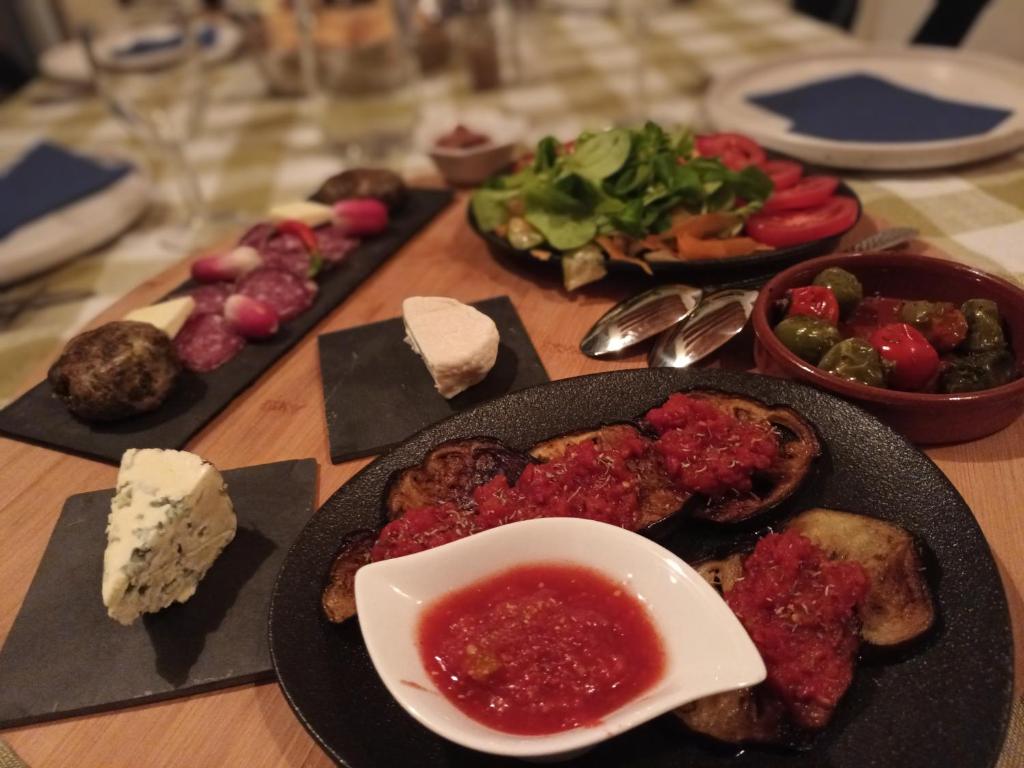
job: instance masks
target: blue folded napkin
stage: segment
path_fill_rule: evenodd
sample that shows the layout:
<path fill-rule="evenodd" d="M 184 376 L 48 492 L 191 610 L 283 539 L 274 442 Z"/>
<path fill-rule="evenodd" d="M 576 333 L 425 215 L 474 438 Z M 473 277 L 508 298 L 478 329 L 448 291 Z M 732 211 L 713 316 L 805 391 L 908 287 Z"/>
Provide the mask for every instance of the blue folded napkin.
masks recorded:
<path fill-rule="evenodd" d="M 40 142 L 0 175 L 0 239 L 27 223 L 99 191 L 125 176 L 131 169 L 130 164 L 104 164 L 74 153 L 48 142 Z"/>
<path fill-rule="evenodd" d="M 893 83 L 873 75 L 860 73 L 815 82 L 782 91 L 751 95 L 747 100 L 791 120 L 790 132 L 837 141 L 878 142 L 916 142 L 963 138 L 987 133 L 1012 114 L 1012 110 L 936 97 Z"/>
<path fill-rule="evenodd" d="M 114 57 L 131 57 L 162 50 L 176 48 L 182 44 L 183 37 L 180 32 L 171 32 L 163 35 L 147 35 L 141 36 L 130 43 L 114 49 Z M 200 48 L 208 48 L 216 42 L 217 36 L 217 28 L 211 25 L 203 25 L 197 34 L 197 43 Z"/>

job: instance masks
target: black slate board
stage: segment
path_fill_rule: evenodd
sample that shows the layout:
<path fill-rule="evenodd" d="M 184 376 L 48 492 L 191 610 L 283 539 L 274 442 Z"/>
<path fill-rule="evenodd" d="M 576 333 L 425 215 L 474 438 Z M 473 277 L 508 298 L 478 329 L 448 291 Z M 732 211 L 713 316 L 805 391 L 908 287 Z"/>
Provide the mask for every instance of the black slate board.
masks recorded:
<path fill-rule="evenodd" d="M 235 358 L 213 372 L 202 374 L 186 373 L 164 404 L 154 412 L 109 425 L 89 424 L 74 418 L 53 395 L 47 382 L 42 382 L 0 412 L 0 433 L 16 438 L 115 464 L 127 448 L 180 448 L 243 391 L 252 384 L 385 261 L 450 203 L 453 194 L 450 190 L 412 189 L 402 210 L 394 215 L 386 232 L 367 240 L 351 252 L 340 266 L 319 280 L 320 289 L 313 307 L 287 323 L 271 340 L 251 343 Z M 173 295 L 192 285 L 188 282 L 174 290 Z"/>
<path fill-rule="evenodd" d="M 496 397 L 534 385 L 548 382 L 549 378 L 513 305 L 506 295 L 474 303 L 474 307 L 493 319 L 499 331 L 501 341 L 495 366 L 483 381 L 448 401 L 439 394 L 423 361 L 404 340 L 405 332 L 402 318 L 396 318 L 319 336 L 320 361 L 332 463 L 336 463 L 377 453 L 398 443 L 428 425 Z"/>
<path fill-rule="evenodd" d="M 857 407 L 814 389 L 783 380 L 722 371 L 647 369 L 578 377 L 524 390 L 482 405 L 422 431 L 360 472 L 325 503 L 290 549 L 272 596 L 270 625 L 272 658 L 284 693 L 304 725 L 333 759 L 352 768 L 502 768 L 519 763 L 459 748 L 420 726 L 389 695 L 370 661 L 356 621 L 332 626 L 320 610 L 320 587 L 343 534 L 354 529 L 382 525 L 384 485 L 395 471 L 419 462 L 430 448 L 447 439 L 489 434 L 520 450 L 559 434 L 638 416 L 680 388 L 708 388 L 740 393 L 796 408 L 817 426 L 825 449 L 806 485 L 778 513 L 742 529 L 684 522 L 658 541 L 691 563 L 752 541 L 757 529 L 810 506 L 828 506 L 893 520 L 917 534 L 930 551 L 927 574 L 939 606 L 938 626 L 900 655 L 864 659 L 832 722 L 806 751 L 724 748 L 690 735 L 668 714 L 559 765 L 579 768 L 992 768 L 1006 732 L 1012 699 L 1013 647 L 1007 601 L 991 552 L 968 506 L 937 467 L 902 437 Z"/>
<path fill-rule="evenodd" d="M 310 517 L 316 497 L 317 461 L 307 458 L 228 471 L 224 475 L 238 518 L 238 532 L 187 603 L 174 605 L 125 627 L 108 618 L 100 593 L 105 534 L 112 489 L 73 496 L 68 498 L 23 604 L 0 655 L 0 728 L 156 701 L 273 677 L 265 633 L 270 591 L 288 546 Z"/>

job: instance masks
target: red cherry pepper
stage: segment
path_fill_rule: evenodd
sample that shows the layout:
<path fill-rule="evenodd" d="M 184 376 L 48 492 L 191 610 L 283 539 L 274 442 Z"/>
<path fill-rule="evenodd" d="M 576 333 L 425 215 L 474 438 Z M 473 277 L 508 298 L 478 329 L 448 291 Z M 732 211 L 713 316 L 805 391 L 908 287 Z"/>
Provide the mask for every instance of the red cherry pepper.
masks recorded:
<path fill-rule="evenodd" d="M 880 327 L 871 335 L 869 342 L 879 353 L 883 360 L 889 361 L 893 367 L 889 372 L 888 383 L 892 388 L 911 391 L 923 389 L 935 375 L 939 366 L 939 357 L 937 352 L 920 331 L 907 323 L 894 323 Z"/>
<path fill-rule="evenodd" d="M 320 270 L 323 263 L 319 251 L 317 239 L 313 229 L 303 222 L 298 220 L 284 220 L 276 224 L 278 233 L 295 235 L 300 240 L 310 254 L 310 265 L 307 277 L 313 278 Z"/>
<path fill-rule="evenodd" d="M 282 234 L 290 234 L 299 238 L 307 249 L 312 253 L 318 250 L 317 238 L 314 232 L 308 225 L 301 221 L 297 220 L 283 220 L 277 224 L 277 231 Z"/>
<path fill-rule="evenodd" d="M 832 290 L 824 286 L 816 286 L 812 285 L 790 289 L 789 294 L 790 301 L 786 316 L 807 316 L 821 319 L 833 325 L 838 323 L 840 311 L 838 302 Z"/>

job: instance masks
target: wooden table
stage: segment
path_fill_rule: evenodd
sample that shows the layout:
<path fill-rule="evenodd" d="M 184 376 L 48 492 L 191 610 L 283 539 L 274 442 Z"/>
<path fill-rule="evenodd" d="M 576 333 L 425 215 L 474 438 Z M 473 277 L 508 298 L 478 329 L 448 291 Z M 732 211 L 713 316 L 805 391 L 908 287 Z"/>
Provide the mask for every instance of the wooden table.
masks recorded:
<path fill-rule="evenodd" d="M 188 446 L 222 469 L 313 456 L 320 464 L 318 500 L 322 503 L 369 460 L 330 464 L 315 341 L 318 334 L 399 315 L 401 299 L 410 295 L 446 295 L 468 302 L 503 294 L 511 296 L 552 379 L 645 365 L 640 355 L 616 362 L 595 362 L 578 353 L 577 342 L 593 321 L 633 286 L 602 287 L 567 297 L 557 276 L 541 276 L 496 263 L 466 227 L 462 199 L 376 273 L 247 392 L 237 399 Z M 11 730 L 1 734 L 34 768 L 113 766 L 275 767 L 328 766 L 330 762 L 296 720 L 275 684 L 243 687 L 115 712 Z M 0 639 L 5 638 L 28 588 L 65 498 L 72 494 L 114 486 L 117 468 L 0 438 L 0 539 L 3 543 L 0 572 Z M 993 549 L 1006 588 L 1015 630 L 1016 692 L 1024 679 L 1024 603 L 1024 518 L 1017 511 L 1017 494 L 1024 486 L 1024 420 L 1001 432 L 979 441 L 927 451 L 972 507 Z M 143 284 L 97 320 L 103 322 L 156 299 L 184 278 L 188 268 L 184 263 Z M 97 563 L 96 592 L 99 601 L 100 567 Z"/>

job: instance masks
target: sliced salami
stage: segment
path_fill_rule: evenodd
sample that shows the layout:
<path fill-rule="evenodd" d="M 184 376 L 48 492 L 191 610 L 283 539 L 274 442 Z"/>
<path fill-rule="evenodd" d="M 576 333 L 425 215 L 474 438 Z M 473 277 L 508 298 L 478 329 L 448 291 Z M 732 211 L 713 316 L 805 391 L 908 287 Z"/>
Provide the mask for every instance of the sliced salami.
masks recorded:
<path fill-rule="evenodd" d="M 192 315 L 173 340 L 175 347 L 182 364 L 188 369 L 197 372 L 208 372 L 216 369 L 234 357 L 245 345 L 245 340 L 231 329 L 224 317 L 218 314 Z"/>
<path fill-rule="evenodd" d="M 276 232 L 276 227 L 273 223 L 266 222 L 259 223 L 250 228 L 241 238 L 238 244 L 250 246 L 256 249 L 262 253 L 263 249 Z"/>
<path fill-rule="evenodd" d="M 263 302 L 275 310 L 282 322 L 295 317 L 311 306 L 317 291 L 316 282 L 302 278 L 289 271 L 276 268 L 263 267 L 242 278 L 237 284 L 237 292 Z"/>
<path fill-rule="evenodd" d="M 314 230 L 317 239 L 318 249 L 325 265 L 335 265 L 343 260 L 348 253 L 358 244 L 359 240 L 346 235 L 342 227 L 335 225 L 325 225 Z"/>
<path fill-rule="evenodd" d="M 226 282 L 204 284 L 194 289 L 189 293 L 195 301 L 195 306 L 192 312 L 191 317 L 209 314 L 220 315 L 227 297 L 232 293 L 231 285 Z"/>
<path fill-rule="evenodd" d="M 275 235 L 266 242 L 261 251 L 266 266 L 284 270 L 302 278 L 308 277 L 310 272 L 311 258 L 306 246 L 298 236 L 288 233 Z"/>

